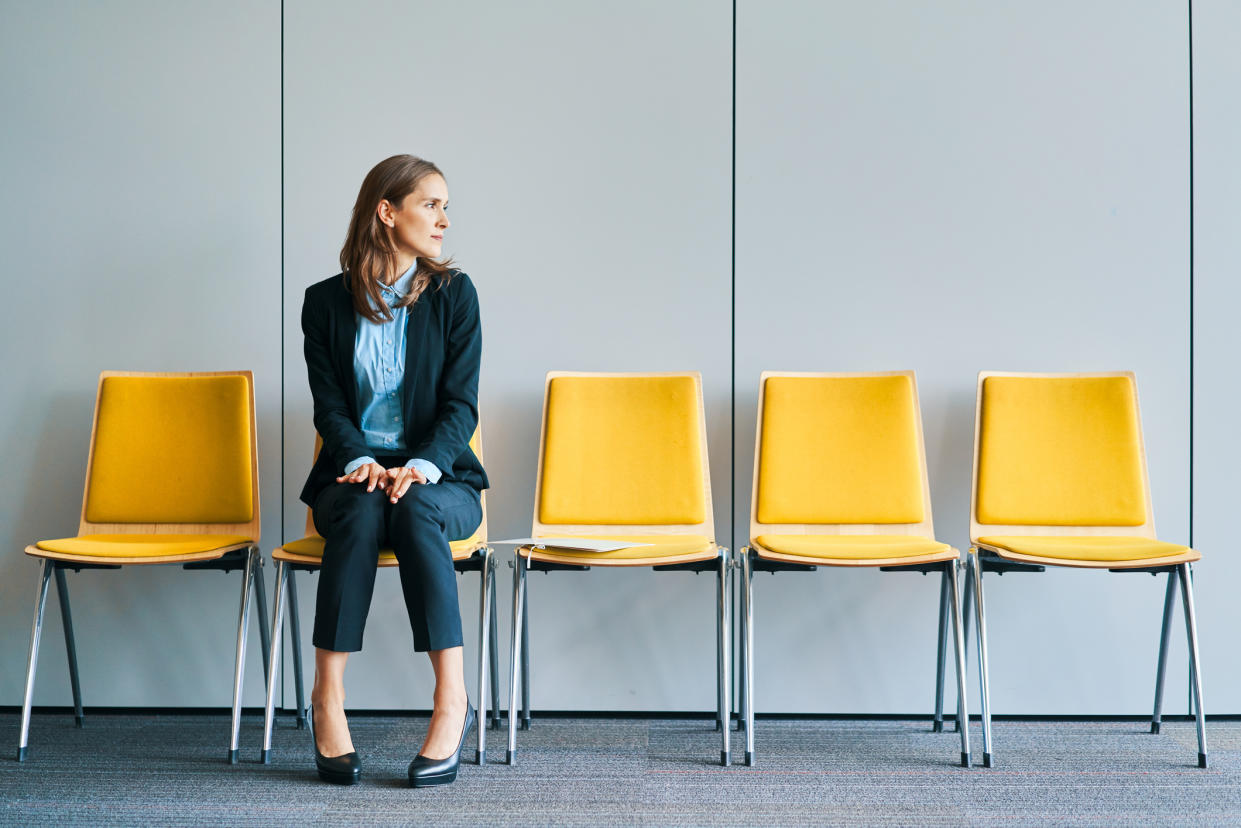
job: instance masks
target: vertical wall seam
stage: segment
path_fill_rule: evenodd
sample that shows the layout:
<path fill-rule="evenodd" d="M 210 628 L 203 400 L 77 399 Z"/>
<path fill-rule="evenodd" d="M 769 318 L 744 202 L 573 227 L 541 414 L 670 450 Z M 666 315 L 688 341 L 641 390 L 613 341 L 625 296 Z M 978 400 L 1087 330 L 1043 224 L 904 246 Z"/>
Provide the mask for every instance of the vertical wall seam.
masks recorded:
<path fill-rule="evenodd" d="M 731 102 L 730 238 L 730 477 L 730 506 L 729 549 L 736 551 L 735 525 L 736 507 L 736 380 L 736 229 L 736 43 L 737 39 L 736 12 L 736 0 L 732 2 Z"/>
<path fill-rule="evenodd" d="M 1192 0 L 1187 0 L 1188 32 L 1188 69 L 1189 103 L 1188 109 L 1189 131 L 1189 486 L 1189 517 L 1188 546 L 1194 547 L 1194 480 L 1195 376 L 1195 260 L 1194 256 L 1195 238 L 1194 215 L 1194 142 L 1193 39 Z"/>

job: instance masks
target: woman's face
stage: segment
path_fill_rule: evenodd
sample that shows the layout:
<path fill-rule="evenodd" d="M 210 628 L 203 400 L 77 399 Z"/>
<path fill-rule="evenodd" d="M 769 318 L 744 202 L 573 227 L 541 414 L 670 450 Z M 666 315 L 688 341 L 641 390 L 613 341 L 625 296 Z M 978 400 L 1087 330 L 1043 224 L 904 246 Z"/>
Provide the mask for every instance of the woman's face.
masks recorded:
<path fill-rule="evenodd" d="M 392 229 L 392 238 L 397 248 L 403 252 L 422 258 L 438 258 L 441 254 L 444 232 L 450 225 L 446 212 L 448 196 L 446 183 L 441 176 L 432 174 L 422 178 L 413 192 L 406 196 L 398 207 L 382 199 L 378 209 L 379 219 Z"/>

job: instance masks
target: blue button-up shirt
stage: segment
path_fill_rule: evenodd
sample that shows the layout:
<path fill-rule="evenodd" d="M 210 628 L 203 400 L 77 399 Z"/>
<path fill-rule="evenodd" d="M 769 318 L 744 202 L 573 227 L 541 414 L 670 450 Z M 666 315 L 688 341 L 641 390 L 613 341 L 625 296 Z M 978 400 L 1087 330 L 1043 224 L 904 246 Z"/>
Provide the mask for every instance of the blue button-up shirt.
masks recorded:
<path fill-rule="evenodd" d="M 391 321 L 375 323 L 358 313 L 354 352 L 354 374 L 357 387 L 357 398 L 362 407 L 361 430 L 367 446 L 378 454 L 398 454 L 407 450 L 404 435 L 404 421 L 401 401 L 406 357 L 406 325 L 409 306 L 393 307 L 409 293 L 417 264 L 417 260 L 393 285 L 381 285 L 381 293 L 392 317 Z M 405 466 L 417 469 L 431 483 L 437 483 L 442 473 L 432 462 L 414 457 Z M 376 462 L 370 455 L 354 459 L 344 467 L 347 475 L 366 463 Z"/>

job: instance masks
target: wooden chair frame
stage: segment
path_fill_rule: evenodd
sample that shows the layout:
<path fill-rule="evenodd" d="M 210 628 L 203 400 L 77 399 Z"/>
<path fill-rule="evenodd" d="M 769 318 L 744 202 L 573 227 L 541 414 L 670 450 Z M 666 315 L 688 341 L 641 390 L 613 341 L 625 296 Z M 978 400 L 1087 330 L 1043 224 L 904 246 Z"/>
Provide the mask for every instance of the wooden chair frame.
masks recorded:
<path fill-rule="evenodd" d="M 194 534 L 239 535 L 252 539 L 250 543 L 232 544 L 204 552 L 169 556 L 127 557 L 76 555 L 39 549 L 36 543 L 25 548 L 26 555 L 42 559 L 35 604 L 17 758 L 22 762 L 27 754 L 31 705 L 48 585 L 53 572 L 56 579 L 66 643 L 77 727 L 83 727 L 84 719 L 68 591 L 64 570 L 113 569 L 134 565 L 182 564 L 184 569 L 243 570 L 243 579 L 238 626 L 229 761 L 236 764 L 238 755 L 241 698 L 252 586 L 257 604 L 265 675 L 269 674 L 267 659 L 269 633 L 267 625 L 265 591 L 261 571 L 263 560 L 259 551 L 261 520 L 253 372 L 248 371 L 172 372 L 101 371 L 97 388 L 77 537 L 101 534 Z M 214 377 L 219 376 L 245 376 L 248 389 L 251 466 L 252 518 L 249 522 L 185 524 L 149 523 L 104 523 L 88 521 L 86 514 L 98 427 L 100 399 L 105 380 L 113 377 L 166 378 Z"/>
<path fill-rule="evenodd" d="M 542 547 L 524 546 L 516 549 L 513 588 L 514 595 L 510 667 L 509 729 L 506 762 L 512 766 L 516 760 L 517 696 L 520 681 L 524 702 L 523 729 L 528 729 L 530 721 L 528 637 L 527 572 L 532 569 L 543 571 L 584 571 L 596 567 L 650 567 L 657 571 L 715 571 L 717 576 L 717 729 L 722 733 L 721 764 L 730 765 L 730 671 L 726 632 L 731 629 L 729 593 L 731 586 L 731 567 L 727 550 L 716 543 L 715 536 L 701 372 L 597 372 L 549 371 L 545 377 L 531 537 L 584 534 L 625 535 L 644 534 L 667 535 L 691 534 L 705 536 L 711 542 L 708 552 L 674 556 L 603 560 Z M 540 520 L 550 385 L 553 380 L 564 377 L 638 378 L 689 377 L 695 382 L 703 485 L 705 505 L 703 521 L 692 524 L 546 524 Z"/>
<path fill-rule="evenodd" d="M 741 575 L 741 702 L 743 725 L 746 732 L 745 764 L 754 765 L 753 659 L 753 571 L 812 571 L 821 566 L 852 568 L 879 568 L 884 571 L 940 572 L 940 591 L 935 709 L 932 728 L 934 732 L 942 731 L 943 686 L 950 609 L 958 682 L 957 728 L 960 734 L 962 767 L 971 766 L 965 682 L 964 646 L 958 589 L 960 552 L 955 549 L 913 557 L 876 559 L 826 559 L 785 554 L 764 548 L 755 539 L 764 534 L 901 535 L 935 538 L 920 406 L 915 373 L 909 370 L 876 372 L 811 372 L 765 371 L 760 374 L 750 508 L 749 543 L 738 552 Z M 916 441 L 923 499 L 923 520 L 916 523 L 890 524 L 777 524 L 760 522 L 757 513 L 767 379 L 786 377 L 825 379 L 855 379 L 906 376 L 911 382 L 916 423 Z"/>
<path fill-rule="evenodd" d="M 495 579 L 496 563 L 488 539 L 486 491 L 480 493 L 482 517 L 476 532 L 479 540 L 468 549 L 453 552 L 454 569 L 458 572 L 478 571 L 480 575 L 480 596 L 478 694 L 479 723 L 475 763 L 481 765 L 485 762 L 486 730 L 499 728 L 498 643 Z M 294 571 L 319 572 L 323 558 L 296 554 L 281 546 L 272 552 L 277 568 L 269 661 L 273 665 L 268 677 L 265 706 L 263 743 L 260 759 L 264 764 L 270 763 L 276 689 L 284 616 L 289 617 L 296 700 L 296 728 L 305 729 L 306 713 L 299 613 Z M 306 509 L 305 537 L 321 537 L 313 522 L 313 509 Z M 472 442 L 480 463 L 483 457 L 481 420 Z M 492 713 L 485 726 L 483 715 L 488 709 L 486 693 L 488 676 L 490 680 Z M 398 561 L 380 558 L 379 568 L 396 568 Z M 314 459 L 321 448 L 321 439 L 316 435 Z"/>
<path fill-rule="evenodd" d="M 1011 535 L 1063 537 L 1119 536 L 1154 540 L 1156 536 L 1136 375 L 1131 371 L 1056 373 L 981 371 L 977 379 L 972 479 L 970 503 L 970 548 L 964 592 L 965 629 L 968 639 L 970 606 L 973 602 L 978 630 L 978 649 L 985 767 L 992 767 L 989 684 L 985 612 L 982 584 L 984 572 L 1043 572 L 1046 566 L 1126 572 L 1166 573 L 1168 577 L 1164 605 L 1151 733 L 1160 732 L 1163 688 L 1171 618 L 1178 580 L 1183 601 L 1191 661 L 1191 676 L 1199 745 L 1199 767 L 1208 766 L 1204 716 L 1202 710 L 1196 620 L 1193 601 L 1190 564 L 1202 556 L 1195 550 L 1164 557 L 1131 561 L 1072 560 L 1022 554 L 981 543 L 981 537 Z M 979 522 L 977 513 L 981 426 L 984 384 L 989 377 L 1005 377 L 1051 379 L 1127 378 L 1133 383 L 1135 412 L 1138 423 L 1138 447 L 1146 520 L 1139 526 L 1087 526 L 984 524 Z"/>

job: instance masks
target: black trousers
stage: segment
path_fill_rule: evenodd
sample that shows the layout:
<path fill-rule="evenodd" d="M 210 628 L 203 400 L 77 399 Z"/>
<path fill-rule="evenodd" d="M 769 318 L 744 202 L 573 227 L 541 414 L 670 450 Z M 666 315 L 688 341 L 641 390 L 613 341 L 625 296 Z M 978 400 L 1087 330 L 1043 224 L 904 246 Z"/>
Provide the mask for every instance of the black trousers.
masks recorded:
<path fill-rule="evenodd" d="M 443 480 L 435 484 L 414 484 L 395 505 L 378 489 L 369 493 L 364 483 L 333 483 L 320 494 L 314 509 L 315 526 L 326 541 L 318 588 L 313 637 L 314 647 L 341 652 L 361 651 L 365 624 L 372 597 L 380 548 L 389 547 L 395 552 L 416 651 L 438 650 L 463 645 L 456 579 L 448 541 L 468 538 L 482 521 L 480 494 L 468 484 Z"/>

